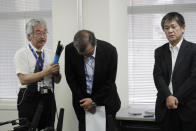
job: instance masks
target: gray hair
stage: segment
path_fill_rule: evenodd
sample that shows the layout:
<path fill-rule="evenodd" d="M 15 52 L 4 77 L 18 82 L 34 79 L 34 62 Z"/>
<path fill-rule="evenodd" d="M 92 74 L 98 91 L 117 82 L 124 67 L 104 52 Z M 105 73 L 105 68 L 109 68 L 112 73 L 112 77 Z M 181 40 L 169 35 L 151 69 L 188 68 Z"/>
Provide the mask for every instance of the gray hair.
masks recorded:
<path fill-rule="evenodd" d="M 88 30 L 80 30 L 75 34 L 73 42 L 75 47 L 76 46 L 78 45 L 79 38 L 80 39 L 82 31 L 83 32 L 85 32 L 89 34 L 89 41 L 94 48 L 97 42 L 95 35 L 92 31 Z"/>
<path fill-rule="evenodd" d="M 43 25 L 46 29 L 47 31 L 47 25 L 45 21 L 46 20 L 40 19 L 42 18 L 39 19 L 35 18 L 37 19 L 32 19 L 27 22 L 26 25 L 26 31 L 27 39 L 29 40 L 28 36 L 30 35 L 31 37 L 33 33 L 33 27 L 39 25 Z"/>

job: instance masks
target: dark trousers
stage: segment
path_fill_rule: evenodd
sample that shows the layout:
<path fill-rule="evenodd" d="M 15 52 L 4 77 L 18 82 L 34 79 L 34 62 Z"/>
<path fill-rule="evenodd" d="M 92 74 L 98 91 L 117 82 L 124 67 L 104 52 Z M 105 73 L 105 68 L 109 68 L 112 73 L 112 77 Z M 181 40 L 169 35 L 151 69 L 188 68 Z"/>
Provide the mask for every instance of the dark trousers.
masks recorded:
<path fill-rule="evenodd" d="M 159 123 L 160 126 L 162 131 L 196 131 L 196 127 L 195 129 L 196 125 L 195 125 L 196 123 L 194 121 L 188 122 L 183 122 L 180 118 L 177 112 L 177 110 L 168 110 L 168 111 L 163 122 Z"/>
<path fill-rule="evenodd" d="M 43 110 L 41 114 L 38 126 L 38 130 L 45 129 L 43 128 L 50 127 L 54 127 L 55 116 L 56 108 L 54 96 L 50 90 L 49 93 L 45 94 L 41 94 L 35 90 L 37 88 L 28 88 L 26 89 L 20 89 L 18 96 L 17 105 L 19 118 L 27 118 L 29 122 L 29 126 L 30 125 L 34 117 L 34 116 L 39 104 L 42 104 L 43 106 Z M 27 124 L 22 122 L 22 123 L 19 124 L 22 125 Z"/>
<path fill-rule="evenodd" d="M 115 121 L 115 115 L 111 115 L 109 114 L 107 115 L 106 113 L 106 131 L 118 131 L 116 119 Z M 85 119 L 85 115 L 82 115 L 78 117 L 79 119 L 79 131 L 86 131 L 86 129 L 85 124 L 86 126 Z"/>

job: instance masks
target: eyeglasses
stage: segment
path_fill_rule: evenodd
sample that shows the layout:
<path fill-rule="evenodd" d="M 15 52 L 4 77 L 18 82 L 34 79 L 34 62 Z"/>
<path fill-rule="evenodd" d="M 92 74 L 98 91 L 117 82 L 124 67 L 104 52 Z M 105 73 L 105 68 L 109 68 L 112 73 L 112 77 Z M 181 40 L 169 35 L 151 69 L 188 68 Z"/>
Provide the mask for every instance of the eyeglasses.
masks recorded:
<path fill-rule="evenodd" d="M 34 35 L 41 37 L 39 36 L 46 36 L 48 32 L 36 31 L 35 30 Z"/>

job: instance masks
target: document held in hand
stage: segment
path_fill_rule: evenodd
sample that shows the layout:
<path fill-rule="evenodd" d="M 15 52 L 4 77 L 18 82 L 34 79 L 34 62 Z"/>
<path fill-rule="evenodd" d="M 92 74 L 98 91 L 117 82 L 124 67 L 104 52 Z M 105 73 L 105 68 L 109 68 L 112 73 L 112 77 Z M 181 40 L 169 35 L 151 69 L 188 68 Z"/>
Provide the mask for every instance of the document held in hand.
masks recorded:
<path fill-rule="evenodd" d="M 86 131 L 106 131 L 106 118 L 105 107 L 103 106 L 97 106 L 96 108 L 96 112 L 97 113 L 93 114 L 87 111 L 85 111 L 86 125 Z"/>

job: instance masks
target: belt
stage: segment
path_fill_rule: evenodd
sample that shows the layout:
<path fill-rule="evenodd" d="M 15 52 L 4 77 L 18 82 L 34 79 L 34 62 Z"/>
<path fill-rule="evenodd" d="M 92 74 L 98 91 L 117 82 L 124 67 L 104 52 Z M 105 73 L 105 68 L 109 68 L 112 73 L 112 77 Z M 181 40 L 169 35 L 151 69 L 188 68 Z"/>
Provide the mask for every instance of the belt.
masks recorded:
<path fill-rule="evenodd" d="M 27 87 L 20 87 L 20 89 L 27 89 Z"/>
<path fill-rule="evenodd" d="M 44 89 L 40 89 L 40 91 L 36 91 L 41 93 L 39 94 L 47 94 L 51 91 L 53 94 L 53 88 L 47 89 L 49 88 L 42 88 Z M 20 90 L 26 90 L 28 88 L 24 87 L 21 87 Z"/>
<path fill-rule="evenodd" d="M 42 94 L 48 94 L 50 90 L 50 89 L 43 88 L 43 90 L 41 87 L 40 92 Z M 51 91 L 52 93 L 52 90 Z"/>

